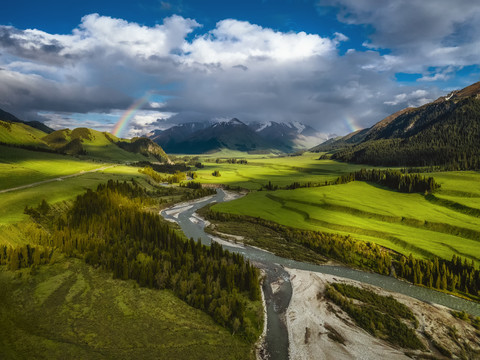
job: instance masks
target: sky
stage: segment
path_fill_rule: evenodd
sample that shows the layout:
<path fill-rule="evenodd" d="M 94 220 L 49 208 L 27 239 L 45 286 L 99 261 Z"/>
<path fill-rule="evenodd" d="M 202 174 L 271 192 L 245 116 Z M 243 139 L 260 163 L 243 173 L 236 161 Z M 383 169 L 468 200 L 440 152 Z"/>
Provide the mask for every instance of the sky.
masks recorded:
<path fill-rule="evenodd" d="M 226 120 L 235 117 L 245 122 L 303 122 L 324 133 L 341 135 L 370 126 L 402 108 L 421 105 L 480 80 L 480 2 L 473 0 L 296 0 L 190 1 L 186 0 L 84 1 L 47 0 L 43 1 L 16 0 L 4 3 L 0 14 L 0 108 L 24 120 L 39 120 L 56 129 L 85 126 L 103 131 L 113 131 L 117 122 L 118 135 L 126 137 L 145 134 L 154 129 L 163 129 L 182 122 Z"/>

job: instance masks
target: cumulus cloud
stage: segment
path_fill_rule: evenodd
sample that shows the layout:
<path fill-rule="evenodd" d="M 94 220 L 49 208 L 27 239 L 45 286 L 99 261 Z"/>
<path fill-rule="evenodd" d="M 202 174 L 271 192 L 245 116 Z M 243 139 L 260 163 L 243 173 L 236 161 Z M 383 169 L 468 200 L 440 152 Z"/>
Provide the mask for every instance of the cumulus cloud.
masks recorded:
<path fill-rule="evenodd" d="M 393 74 L 406 66 L 405 53 L 399 52 L 383 55 L 374 48 L 383 46 L 384 39 L 380 35 L 371 37 L 370 49 L 364 51 L 350 50 L 340 56 L 338 45 L 349 40 L 346 35 L 336 32 L 329 37 L 301 32 L 280 32 L 244 21 L 229 19 L 219 21 L 214 29 L 203 29 L 197 21 L 179 16 L 168 17 L 159 25 L 150 27 L 96 14 L 84 16 L 78 27 L 66 35 L 51 34 L 35 29 L 22 30 L 7 26 L 0 27 L 0 107 L 26 119 L 47 118 L 55 127 L 66 126 L 70 118 L 72 128 L 90 117 L 92 126 L 106 130 L 115 123 L 115 119 L 138 98 L 150 90 L 161 98 L 145 105 L 133 119 L 129 135 L 138 135 L 168 123 L 237 117 L 245 121 L 301 121 L 327 132 L 344 133 L 348 131 L 343 119 L 355 117 L 358 125 L 368 126 L 402 107 L 432 99 L 441 94 L 438 89 L 425 87 L 424 93 L 416 93 L 416 88 L 405 87 L 399 90 Z M 364 14 L 354 1 L 331 1 L 357 13 L 350 21 L 377 24 L 379 14 Z M 425 73 L 425 79 L 436 76 L 436 72 Z M 438 49 L 448 52 L 448 44 Z M 399 48 L 407 41 L 397 40 Z M 195 30 L 196 36 L 188 37 Z"/>
<path fill-rule="evenodd" d="M 395 95 L 393 99 L 389 101 L 385 101 L 385 104 L 394 106 L 399 104 L 403 104 L 407 103 L 408 107 L 417 107 L 429 102 L 435 99 L 428 98 L 428 92 L 422 89 L 418 89 L 409 93 L 403 93 Z"/>
<path fill-rule="evenodd" d="M 397 71 L 410 72 L 425 72 L 428 67 L 464 66 L 478 63 L 478 59 L 480 55 L 480 39 L 478 35 L 480 28 L 480 3 L 469 0 L 460 0 L 453 2 L 449 0 L 422 1 L 412 0 L 381 1 L 373 0 L 319 0 L 318 6 L 332 6 L 338 13 L 337 17 L 339 21 L 349 24 L 370 26 L 372 32 L 369 36 L 369 40 L 363 45 L 371 49 L 390 49 L 397 58 L 396 67 Z"/>

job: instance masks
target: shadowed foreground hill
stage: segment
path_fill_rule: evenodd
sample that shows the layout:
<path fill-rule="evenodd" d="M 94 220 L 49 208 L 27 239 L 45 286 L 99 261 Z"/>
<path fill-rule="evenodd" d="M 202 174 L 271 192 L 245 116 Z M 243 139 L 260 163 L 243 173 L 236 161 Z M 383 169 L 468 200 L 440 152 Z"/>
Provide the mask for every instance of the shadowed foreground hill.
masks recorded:
<path fill-rule="evenodd" d="M 35 270 L 25 269 L 14 272 L 0 270 L 0 358 L 5 359 L 31 359 L 35 358 L 56 359 L 74 358 L 79 359 L 250 359 L 250 345 L 237 336 L 232 336 L 228 330 L 218 325 L 206 314 L 189 306 L 166 290 L 162 291 L 138 287 L 133 281 L 114 280 L 109 273 L 89 266 L 76 259 L 64 259 L 59 257 L 53 265 L 44 265 Z"/>

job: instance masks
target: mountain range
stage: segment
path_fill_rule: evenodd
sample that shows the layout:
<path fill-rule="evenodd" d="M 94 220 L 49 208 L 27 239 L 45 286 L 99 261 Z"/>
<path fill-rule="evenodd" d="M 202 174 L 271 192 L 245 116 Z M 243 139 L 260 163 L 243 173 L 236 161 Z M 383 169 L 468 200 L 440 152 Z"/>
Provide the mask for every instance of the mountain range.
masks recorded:
<path fill-rule="evenodd" d="M 311 149 L 318 152 L 327 152 L 332 159 L 348 162 L 388 166 L 442 166 L 448 169 L 478 169 L 480 165 L 480 81 L 461 90 L 457 90 L 432 102 L 416 108 L 406 108 L 387 117 L 371 127 L 335 139 L 331 139 Z"/>
<path fill-rule="evenodd" d="M 264 123 L 256 122 L 246 124 L 238 119 L 234 118 L 229 121 L 215 122 L 193 122 L 176 125 L 165 130 L 156 130 L 151 132 L 147 136 L 162 147 L 167 153 L 182 153 L 193 154 L 213 152 L 223 149 L 228 149 L 253 153 L 258 152 L 292 152 L 303 149 L 307 149 L 315 144 L 326 140 L 328 136 L 315 130 L 311 127 L 297 122 L 291 123 L 268 122 Z"/>

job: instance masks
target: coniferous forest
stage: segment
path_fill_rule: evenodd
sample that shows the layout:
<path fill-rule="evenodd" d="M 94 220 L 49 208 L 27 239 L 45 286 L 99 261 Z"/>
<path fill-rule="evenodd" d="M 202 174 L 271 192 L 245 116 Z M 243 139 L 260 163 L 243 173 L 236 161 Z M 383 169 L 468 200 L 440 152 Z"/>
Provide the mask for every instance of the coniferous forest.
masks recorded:
<path fill-rule="evenodd" d="M 35 209 L 26 209 L 49 231 L 40 231 L 35 235 L 37 247 L 25 246 L 12 249 L 5 246 L 0 248 L 0 264 L 7 264 L 10 270 L 47 263 L 56 248 L 69 256 L 83 258 L 87 264 L 113 272 L 114 278 L 136 280 L 140 286 L 171 290 L 180 298 L 190 305 L 211 315 L 215 321 L 250 340 L 255 340 L 258 324 L 253 324 L 247 312 L 248 301 L 260 300 L 259 271 L 240 255 L 223 250 L 220 244 L 213 243 L 209 246 L 202 245 L 200 241 L 186 240 L 169 224 L 161 219 L 158 214 L 141 210 L 146 206 L 151 205 L 152 199 L 147 197 L 146 190 L 135 183 L 109 181 L 106 185 L 99 185 L 96 191 L 89 190 L 83 195 L 78 196 L 68 212 L 55 217 L 53 221 L 45 222 L 49 215 L 49 206 L 45 201 Z"/>
<path fill-rule="evenodd" d="M 348 162 L 387 166 L 441 166 L 446 170 L 474 170 L 480 168 L 480 149 L 479 145 L 480 133 L 480 101 L 477 97 L 473 96 L 456 101 L 447 101 L 429 104 L 410 112 L 401 115 L 379 132 L 371 135 L 358 144 L 344 147 L 333 154 L 332 159 Z"/>

